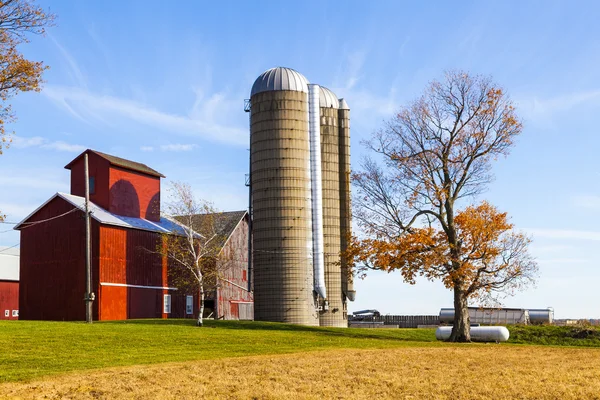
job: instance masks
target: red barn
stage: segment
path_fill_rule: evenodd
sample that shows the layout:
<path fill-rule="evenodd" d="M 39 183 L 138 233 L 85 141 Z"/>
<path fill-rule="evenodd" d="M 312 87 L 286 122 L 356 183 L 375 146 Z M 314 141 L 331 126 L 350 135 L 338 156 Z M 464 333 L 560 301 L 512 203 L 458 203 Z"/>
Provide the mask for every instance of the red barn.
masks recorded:
<path fill-rule="evenodd" d="M 0 320 L 14 320 L 19 318 L 19 249 L 10 247 L 0 248 Z"/>
<path fill-rule="evenodd" d="M 253 319 L 253 297 L 249 289 L 247 263 L 248 225 L 248 213 L 244 211 L 235 211 L 215 214 L 199 214 L 194 216 L 193 227 L 201 227 L 213 224 L 202 223 L 204 218 L 213 221 L 214 227 L 221 241 L 218 245 L 223 266 L 217 267 L 219 272 L 213 287 L 207 287 L 208 293 L 205 305 L 207 315 L 212 314 L 217 319 L 242 319 L 249 320 Z M 197 232 L 201 234 L 211 234 L 208 232 Z"/>
<path fill-rule="evenodd" d="M 71 170 L 71 194 L 57 193 L 14 228 L 21 231 L 20 290 L 20 318 L 31 320 L 85 320 L 85 242 L 84 195 L 85 181 L 83 155 L 88 153 L 89 167 L 92 251 L 92 289 L 96 296 L 93 306 L 93 319 L 98 320 L 118 320 L 136 318 L 197 317 L 197 296 L 188 299 L 178 292 L 178 288 L 169 285 L 167 260 L 155 251 L 161 243 L 161 235 L 177 229 L 176 223 L 160 216 L 160 179 L 165 176 L 145 165 L 91 150 L 87 150 L 64 167 Z M 247 256 L 245 247 L 238 249 L 241 258 Z M 240 263 L 239 268 L 247 271 L 247 263 Z"/>

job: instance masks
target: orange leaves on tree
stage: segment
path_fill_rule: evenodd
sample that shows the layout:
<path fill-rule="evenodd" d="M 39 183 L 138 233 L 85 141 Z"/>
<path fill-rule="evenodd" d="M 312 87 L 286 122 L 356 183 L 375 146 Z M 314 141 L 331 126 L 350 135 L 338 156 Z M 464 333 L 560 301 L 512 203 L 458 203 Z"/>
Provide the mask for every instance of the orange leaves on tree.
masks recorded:
<path fill-rule="evenodd" d="M 19 46 L 29 41 L 28 34 L 45 34 L 45 28 L 53 24 L 55 16 L 46 12 L 29 0 L 0 1 L 0 99 L 1 103 L 0 108 L 0 155 L 10 142 L 10 138 L 6 131 L 6 124 L 15 121 L 15 115 L 7 101 L 19 92 L 36 91 L 41 90 L 42 78 L 43 71 L 48 68 L 41 62 L 32 61 L 25 59 L 19 50 Z"/>

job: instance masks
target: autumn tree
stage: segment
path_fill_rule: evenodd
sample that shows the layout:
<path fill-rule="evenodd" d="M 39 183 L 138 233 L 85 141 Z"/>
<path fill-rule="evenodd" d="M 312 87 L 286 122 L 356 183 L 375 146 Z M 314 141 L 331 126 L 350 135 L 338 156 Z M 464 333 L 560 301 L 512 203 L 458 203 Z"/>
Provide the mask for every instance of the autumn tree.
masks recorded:
<path fill-rule="evenodd" d="M 20 45 L 29 42 L 30 34 L 41 35 L 45 34 L 45 29 L 53 23 L 55 16 L 46 12 L 32 1 L 28 0 L 8 0 L 0 2 L 0 99 L 2 103 L 0 107 L 0 154 L 10 142 L 10 138 L 6 131 L 6 124 L 15 121 L 15 115 L 8 100 L 20 92 L 41 91 L 42 73 L 48 68 L 42 62 L 27 60 L 19 50 Z"/>
<path fill-rule="evenodd" d="M 226 270 L 232 267 L 234 261 L 227 258 L 221 251 L 226 238 L 219 225 L 221 213 L 217 211 L 211 203 L 195 197 L 190 186 L 186 184 L 176 182 L 171 184 L 166 210 L 167 217 L 177 222 L 177 226 L 169 234 L 164 234 L 158 251 L 169 261 L 169 279 L 181 292 L 198 294 L 200 306 L 197 322 L 197 326 L 203 326 L 203 318 L 206 292 L 215 290 L 220 278 Z"/>
<path fill-rule="evenodd" d="M 364 159 L 362 170 L 352 175 L 356 189 L 355 216 L 365 236 L 361 239 L 353 238 L 348 254 L 356 268 L 400 272 L 406 282 L 413 284 L 418 276 L 440 281 L 454 293 L 455 318 L 450 341 L 470 341 L 468 300 L 490 301 L 531 283 L 537 271 L 537 263 L 528 253 L 529 237 L 515 231 L 507 216 L 485 201 L 467 205 L 485 190 L 492 177 L 490 170 L 492 161 L 501 156 L 506 156 L 523 127 L 509 98 L 490 78 L 470 75 L 461 71 L 447 72 L 443 80 L 432 82 L 421 97 L 400 111 L 383 126 L 366 145 L 377 157 Z"/>
<path fill-rule="evenodd" d="M 0 133 L 0 156 L 11 140 L 6 131 L 6 124 L 14 121 L 16 117 L 7 101 L 19 92 L 34 91 L 40 91 L 42 81 L 41 74 L 47 68 L 43 63 L 27 60 L 18 49 L 20 45 L 29 41 L 28 36 L 32 34 L 44 35 L 46 27 L 52 24 L 54 20 L 54 15 L 45 12 L 31 1 L 27 0 L 9 0 L 0 2 Z M 6 217 L 0 213 L 0 223 Z"/>

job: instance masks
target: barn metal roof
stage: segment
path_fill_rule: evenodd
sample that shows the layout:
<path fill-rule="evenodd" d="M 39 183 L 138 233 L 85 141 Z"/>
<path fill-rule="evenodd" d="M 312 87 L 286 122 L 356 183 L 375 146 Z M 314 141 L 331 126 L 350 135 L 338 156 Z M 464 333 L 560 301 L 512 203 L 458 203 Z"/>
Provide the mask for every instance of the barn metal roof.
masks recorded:
<path fill-rule="evenodd" d="M 65 167 L 65 169 L 71 169 L 72 165 L 82 156 L 87 153 L 93 153 L 103 158 L 113 165 L 149 175 L 162 178 L 165 178 L 165 176 L 159 172 L 151 168 L 144 164 L 121 158 L 97 151 L 89 149 L 87 149 L 68 164 Z"/>
<path fill-rule="evenodd" d="M 255 81 L 251 90 L 251 96 L 261 92 L 286 90 L 303 92 L 308 93 L 308 80 L 300 73 L 290 68 L 282 67 L 276 67 L 263 72 Z"/>
<path fill-rule="evenodd" d="M 235 229 L 246 215 L 247 211 L 243 210 L 239 211 L 222 212 L 206 214 L 197 214 L 192 216 L 192 228 L 200 234 L 205 237 L 211 236 L 213 233 L 213 229 L 218 236 L 219 242 L 217 245 L 219 249 L 224 247 Z M 185 218 L 182 216 L 175 216 L 174 219 L 183 225 L 185 225 Z"/>
<path fill-rule="evenodd" d="M 0 280 L 11 281 L 19 281 L 19 259 L 20 249 L 18 248 L 0 247 Z"/>
<path fill-rule="evenodd" d="M 323 86 L 320 86 L 320 107 L 331 108 L 339 109 L 340 105 L 337 96 L 329 89 Z"/>
<path fill-rule="evenodd" d="M 90 208 L 92 218 L 103 224 L 123 227 L 126 228 L 163 233 L 183 233 L 181 226 L 176 222 L 167 218 L 161 217 L 159 221 L 151 221 L 147 219 L 123 216 L 112 213 L 90 202 Z M 56 197 L 63 199 L 81 211 L 85 211 L 85 199 L 82 197 L 59 192 L 57 193 L 35 210 L 22 221 L 13 228 L 17 230 L 27 229 L 26 221 L 37 212 Z"/>

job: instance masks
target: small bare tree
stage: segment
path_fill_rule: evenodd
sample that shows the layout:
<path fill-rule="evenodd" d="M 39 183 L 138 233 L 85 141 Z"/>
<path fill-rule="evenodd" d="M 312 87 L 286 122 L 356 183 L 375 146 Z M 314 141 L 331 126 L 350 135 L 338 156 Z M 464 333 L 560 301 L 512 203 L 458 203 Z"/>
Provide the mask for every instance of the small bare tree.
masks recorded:
<path fill-rule="evenodd" d="M 460 201 L 482 193 L 492 178 L 490 171 L 492 160 L 507 155 L 523 128 L 509 99 L 488 77 L 473 76 L 461 71 L 447 73 L 442 81 L 433 81 L 421 97 L 402 110 L 383 127 L 367 145 L 381 160 L 366 159 L 362 171 L 353 174 L 357 195 L 355 199 L 355 216 L 366 237 L 362 240 L 353 239 L 348 256 L 356 263 L 387 271 L 399 270 L 407 282 L 414 283 L 417 276 L 441 280 L 454 294 L 455 318 L 450 341 L 470 341 L 468 300 L 476 298 L 488 300 L 496 293 L 509 293 L 533 281 L 537 271 L 537 263 L 527 252 L 530 241 L 524 234 L 514 232 L 506 214 L 486 202 L 460 209 Z"/>
<path fill-rule="evenodd" d="M 179 226 L 168 234 L 164 234 L 160 247 L 159 252 L 169 260 L 169 277 L 175 286 L 182 290 L 197 290 L 200 304 L 197 326 L 203 326 L 203 319 L 206 291 L 216 289 L 220 273 L 230 265 L 227 261 L 222 259 L 221 251 L 222 245 L 225 239 L 218 229 L 217 222 L 219 213 L 210 202 L 196 198 L 193 194 L 191 187 L 187 184 L 176 182 L 171 185 L 166 211 L 167 217 L 177 222 Z"/>

